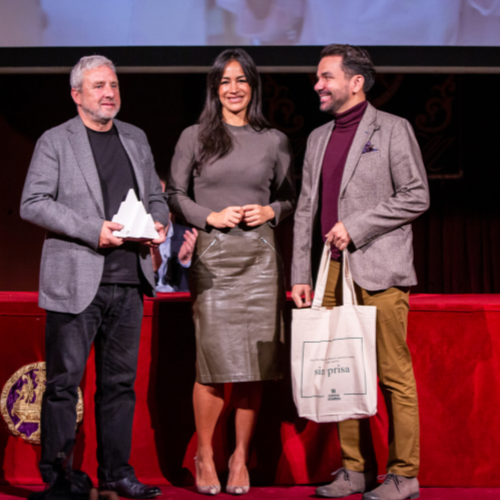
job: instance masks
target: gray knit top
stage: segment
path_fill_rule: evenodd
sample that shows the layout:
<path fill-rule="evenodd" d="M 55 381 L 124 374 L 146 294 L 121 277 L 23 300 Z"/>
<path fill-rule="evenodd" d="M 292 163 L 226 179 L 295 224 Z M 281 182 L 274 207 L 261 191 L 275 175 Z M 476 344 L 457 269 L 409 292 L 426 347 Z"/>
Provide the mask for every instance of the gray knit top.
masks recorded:
<path fill-rule="evenodd" d="M 181 216 L 189 223 L 201 229 L 206 229 L 206 219 L 211 212 L 219 212 L 230 206 L 243 206 L 249 204 L 270 205 L 275 213 L 275 219 L 269 223 L 273 226 L 292 213 L 295 205 L 295 193 L 292 155 L 288 139 L 284 134 L 275 129 L 268 129 L 258 132 L 248 125 L 238 127 L 225 124 L 233 137 L 233 147 L 229 154 L 223 158 L 194 169 L 196 155 L 199 147 L 198 136 L 198 124 L 184 130 L 177 144 L 172 161 L 169 181 L 167 188 L 169 206 L 173 212 Z M 188 193 L 192 181 L 194 200 Z"/>

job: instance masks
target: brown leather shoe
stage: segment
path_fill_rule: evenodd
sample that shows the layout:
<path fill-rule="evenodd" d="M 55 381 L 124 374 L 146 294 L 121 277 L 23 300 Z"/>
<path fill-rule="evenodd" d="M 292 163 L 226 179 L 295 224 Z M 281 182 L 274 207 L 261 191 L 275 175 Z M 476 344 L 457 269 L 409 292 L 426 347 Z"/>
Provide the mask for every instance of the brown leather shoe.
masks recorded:
<path fill-rule="evenodd" d="M 388 474 L 382 484 L 373 490 L 363 495 L 362 500 L 413 500 L 420 497 L 419 490 L 419 483 L 417 477 L 410 478 L 394 474 Z"/>
<path fill-rule="evenodd" d="M 363 493 L 376 485 L 376 476 L 375 472 L 358 472 L 342 468 L 335 472 L 336 476 L 333 482 L 327 485 L 316 488 L 316 495 L 329 498 L 343 498 L 356 493 Z"/>

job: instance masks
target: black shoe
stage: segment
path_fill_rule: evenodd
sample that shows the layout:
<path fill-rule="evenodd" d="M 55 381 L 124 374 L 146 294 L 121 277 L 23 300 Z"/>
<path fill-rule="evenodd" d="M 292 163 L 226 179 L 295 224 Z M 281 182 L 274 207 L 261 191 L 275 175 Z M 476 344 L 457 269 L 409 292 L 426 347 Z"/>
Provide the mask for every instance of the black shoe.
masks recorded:
<path fill-rule="evenodd" d="M 74 470 L 69 474 L 69 479 L 61 474 L 57 476 L 52 484 L 46 483 L 45 485 L 45 489 L 39 492 L 31 493 L 28 497 L 29 500 L 50 500 L 54 498 L 61 500 L 65 498 L 77 500 L 88 500 L 90 492 L 93 486 L 91 481 L 88 475 L 82 471 Z"/>
<path fill-rule="evenodd" d="M 82 495 L 88 497 L 93 486 L 92 480 L 90 478 L 85 472 L 78 470 L 73 470 L 70 475 L 70 479 L 71 485 L 70 490 L 72 495 Z"/>
<path fill-rule="evenodd" d="M 28 500 L 44 500 L 48 498 L 51 493 L 50 489 L 50 485 L 46 482 L 44 490 L 36 492 L 32 492 L 28 497 Z"/>
<path fill-rule="evenodd" d="M 160 488 L 153 486 L 149 486 L 139 482 L 137 478 L 133 477 L 126 477 L 117 481 L 104 482 L 100 482 L 99 485 L 100 490 L 107 490 L 116 492 L 119 496 L 134 499 L 151 499 L 162 495 Z"/>

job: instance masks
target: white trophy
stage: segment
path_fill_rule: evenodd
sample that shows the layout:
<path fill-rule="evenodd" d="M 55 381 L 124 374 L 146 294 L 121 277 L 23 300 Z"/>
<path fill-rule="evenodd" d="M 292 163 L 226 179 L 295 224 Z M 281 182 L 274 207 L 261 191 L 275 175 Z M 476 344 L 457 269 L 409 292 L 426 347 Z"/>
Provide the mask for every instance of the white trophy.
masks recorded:
<path fill-rule="evenodd" d="M 152 216 L 146 212 L 145 208 L 142 202 L 138 200 L 133 189 L 129 189 L 125 200 L 121 203 L 117 214 L 113 216 L 112 221 L 123 225 L 124 227 L 119 231 L 113 231 L 113 235 L 128 240 L 148 240 L 157 239 L 159 235 L 155 228 L 154 222 Z"/>

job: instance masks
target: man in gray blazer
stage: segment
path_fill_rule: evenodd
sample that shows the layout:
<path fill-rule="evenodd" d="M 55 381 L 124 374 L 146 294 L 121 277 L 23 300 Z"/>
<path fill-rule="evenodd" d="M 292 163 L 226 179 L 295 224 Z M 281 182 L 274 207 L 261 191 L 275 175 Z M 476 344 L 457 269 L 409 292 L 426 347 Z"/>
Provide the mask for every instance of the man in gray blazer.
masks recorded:
<path fill-rule="evenodd" d="M 110 60 L 102 56 L 89 56 L 81 59 L 72 70 L 70 78 L 72 97 L 77 106 L 78 116 L 44 133 L 37 143 L 22 194 L 21 218 L 46 228 L 47 234 L 42 253 L 39 298 L 39 305 L 46 310 L 46 388 L 42 405 L 41 433 L 42 445 L 40 468 L 44 482 L 53 485 L 56 475 L 54 466 L 58 455 L 75 439 L 77 390 L 83 375 L 92 343 L 95 347 L 97 386 L 95 399 L 98 448 L 98 476 L 101 487 L 129 498 L 152 498 L 162 493 L 159 489 L 139 483 L 129 462 L 135 401 L 134 389 L 143 309 L 143 293 L 154 295 L 155 285 L 149 246 L 158 246 L 165 238 L 165 227 L 168 223 L 168 210 L 147 139 L 143 131 L 129 124 L 114 119 L 120 108 L 120 96 L 115 68 Z M 159 238 L 145 243 L 126 241 L 112 233 L 124 227 L 110 221 L 131 188 L 154 219 Z"/>
<path fill-rule="evenodd" d="M 309 137 L 303 170 L 302 188 L 295 217 L 292 275 L 292 296 L 298 308 L 311 306 L 312 268 L 313 245 L 317 235 L 333 249 L 323 307 L 332 307 L 341 304 L 341 281 L 342 251 L 347 249 L 352 274 L 355 281 L 359 304 L 377 306 L 377 361 L 380 384 L 387 406 L 390 421 L 388 474 L 383 484 L 376 488 L 377 466 L 368 419 L 339 422 L 339 434 L 342 451 L 343 466 L 332 483 L 316 489 L 319 496 L 340 498 L 362 491 L 364 500 L 392 500 L 418 497 L 419 443 L 419 422 L 417 394 L 410 353 L 406 341 L 409 287 L 416 284 L 413 258 L 411 222 L 429 207 L 429 196 L 426 174 L 419 148 L 411 127 L 406 120 L 377 110 L 366 101 L 366 93 L 374 83 L 374 66 L 366 50 L 346 45 L 332 45 L 324 48 L 318 68 L 316 90 L 320 98 L 320 109 L 333 115 L 332 121 L 313 131 Z"/>

